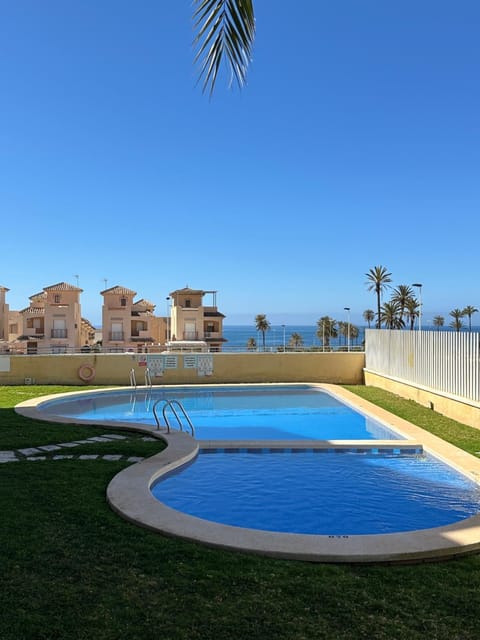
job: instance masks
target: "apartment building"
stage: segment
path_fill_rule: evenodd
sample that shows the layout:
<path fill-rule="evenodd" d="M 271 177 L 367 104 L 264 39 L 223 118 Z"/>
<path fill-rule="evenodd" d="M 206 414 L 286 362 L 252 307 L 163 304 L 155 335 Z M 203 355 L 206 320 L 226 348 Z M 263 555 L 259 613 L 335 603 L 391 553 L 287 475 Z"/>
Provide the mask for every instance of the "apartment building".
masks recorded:
<path fill-rule="evenodd" d="M 168 329 L 168 337 L 167 348 L 177 350 L 181 348 L 183 342 L 186 349 L 198 347 L 201 351 L 202 343 L 207 347 L 203 350 L 214 352 L 222 351 L 222 344 L 226 341 L 223 337 L 223 324 L 224 314 L 219 312 L 216 303 L 216 291 L 197 290 L 187 287 L 170 292 L 169 298 L 171 302 L 170 313 L 170 325 Z M 210 304 L 205 304 L 204 297 L 210 296 Z"/>

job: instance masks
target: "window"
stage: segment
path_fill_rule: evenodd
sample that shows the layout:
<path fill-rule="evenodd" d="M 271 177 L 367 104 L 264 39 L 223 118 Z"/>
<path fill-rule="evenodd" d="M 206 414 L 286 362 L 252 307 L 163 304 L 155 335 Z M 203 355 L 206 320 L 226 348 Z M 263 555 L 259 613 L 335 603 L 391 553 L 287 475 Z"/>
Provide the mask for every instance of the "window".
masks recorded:
<path fill-rule="evenodd" d="M 186 299 L 185 302 L 185 306 L 186 308 L 190 308 L 191 306 L 191 301 L 190 299 Z"/>
<path fill-rule="evenodd" d="M 54 297 L 54 303 L 56 303 L 56 304 L 60 303 L 61 299 L 61 298 L 60 294 L 55 294 Z"/>
<path fill-rule="evenodd" d="M 122 297 L 120 301 L 120 303 L 122 307 L 126 307 L 127 303 L 127 299 L 124 297 Z"/>
<path fill-rule="evenodd" d="M 9 333 L 15 334 L 18 333 L 18 324 L 13 324 L 9 325 Z"/>

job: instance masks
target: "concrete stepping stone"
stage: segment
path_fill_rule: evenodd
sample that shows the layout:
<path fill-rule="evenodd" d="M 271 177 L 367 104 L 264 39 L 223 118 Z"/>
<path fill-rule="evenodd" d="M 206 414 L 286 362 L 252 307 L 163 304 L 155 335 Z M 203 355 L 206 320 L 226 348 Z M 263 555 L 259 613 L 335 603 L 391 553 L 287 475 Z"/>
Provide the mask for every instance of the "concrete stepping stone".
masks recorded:
<path fill-rule="evenodd" d="M 39 453 L 43 453 L 37 448 L 32 448 L 34 447 L 30 448 L 18 449 L 18 452 L 25 456 L 31 456 Z"/>
<path fill-rule="evenodd" d="M 54 460 L 59 460 L 72 459 L 75 457 L 72 455 L 56 455 L 51 458 Z"/>
<path fill-rule="evenodd" d="M 131 456 L 132 457 L 128 457 L 127 460 L 129 462 L 140 462 L 145 459 L 143 457 Z"/>
<path fill-rule="evenodd" d="M 114 454 L 107 454 L 102 456 L 102 459 L 110 461 L 116 461 L 120 460 L 123 456 L 122 455 Z"/>
<path fill-rule="evenodd" d="M 116 434 L 105 434 L 101 437 L 117 440 L 123 440 L 127 439 L 127 437 L 122 435 Z"/>
<path fill-rule="evenodd" d="M 69 442 L 65 443 L 59 443 L 58 446 L 64 448 L 71 448 L 79 446 L 79 443 L 77 442 Z"/>
<path fill-rule="evenodd" d="M 46 445 L 44 446 L 39 446 L 38 448 L 43 451 L 49 452 L 56 451 L 60 450 L 60 446 L 56 445 Z"/>
<path fill-rule="evenodd" d="M 26 458 L 29 461 L 42 461 L 47 460 L 47 457 L 45 456 L 30 456 Z"/>
<path fill-rule="evenodd" d="M 14 461 L 18 461 L 18 459 L 14 451 L 0 451 L 0 463 L 10 462 Z"/>
<path fill-rule="evenodd" d="M 81 460 L 93 460 L 98 458 L 99 456 L 99 454 L 88 454 L 90 455 L 84 454 L 86 455 L 80 455 L 79 458 Z"/>

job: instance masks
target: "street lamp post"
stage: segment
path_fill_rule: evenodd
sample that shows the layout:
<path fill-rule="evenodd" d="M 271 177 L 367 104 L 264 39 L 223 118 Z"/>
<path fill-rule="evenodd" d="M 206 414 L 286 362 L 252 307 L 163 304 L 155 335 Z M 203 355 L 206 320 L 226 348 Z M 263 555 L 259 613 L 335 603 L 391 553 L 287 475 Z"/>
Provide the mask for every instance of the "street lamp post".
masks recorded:
<path fill-rule="evenodd" d="M 346 310 L 348 315 L 347 316 L 347 350 L 349 353 L 350 349 L 350 307 L 345 307 L 344 310 Z"/>
<path fill-rule="evenodd" d="M 286 325 L 284 324 L 282 324 L 283 332 L 283 350 L 284 354 L 286 350 L 285 333 Z"/>
<path fill-rule="evenodd" d="M 166 298 L 166 306 L 167 304 L 166 312 L 167 310 L 166 319 L 166 335 L 167 341 L 168 343 L 170 339 L 169 332 L 169 325 L 170 305 L 170 298 L 168 295 Z"/>
<path fill-rule="evenodd" d="M 413 283 L 412 286 L 418 288 L 419 292 L 419 315 L 418 330 L 421 331 L 422 327 L 422 284 L 420 283 Z"/>

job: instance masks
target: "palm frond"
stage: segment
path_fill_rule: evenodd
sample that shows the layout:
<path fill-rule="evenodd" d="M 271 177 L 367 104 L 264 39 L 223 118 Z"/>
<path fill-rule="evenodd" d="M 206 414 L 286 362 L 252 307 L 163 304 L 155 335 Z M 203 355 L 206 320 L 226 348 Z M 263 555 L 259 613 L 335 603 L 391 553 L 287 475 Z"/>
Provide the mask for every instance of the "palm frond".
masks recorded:
<path fill-rule="evenodd" d="M 213 92 L 222 63 L 227 64 L 230 70 L 231 82 L 236 81 L 240 88 L 244 86 L 248 67 L 251 60 L 255 30 L 255 20 L 252 0 L 193 0 L 197 7 L 194 12 L 194 27 L 197 32 L 194 42 L 197 52 L 195 56 L 195 62 L 200 64 L 199 80 L 203 78 L 203 91 L 209 90 L 210 96 Z"/>

